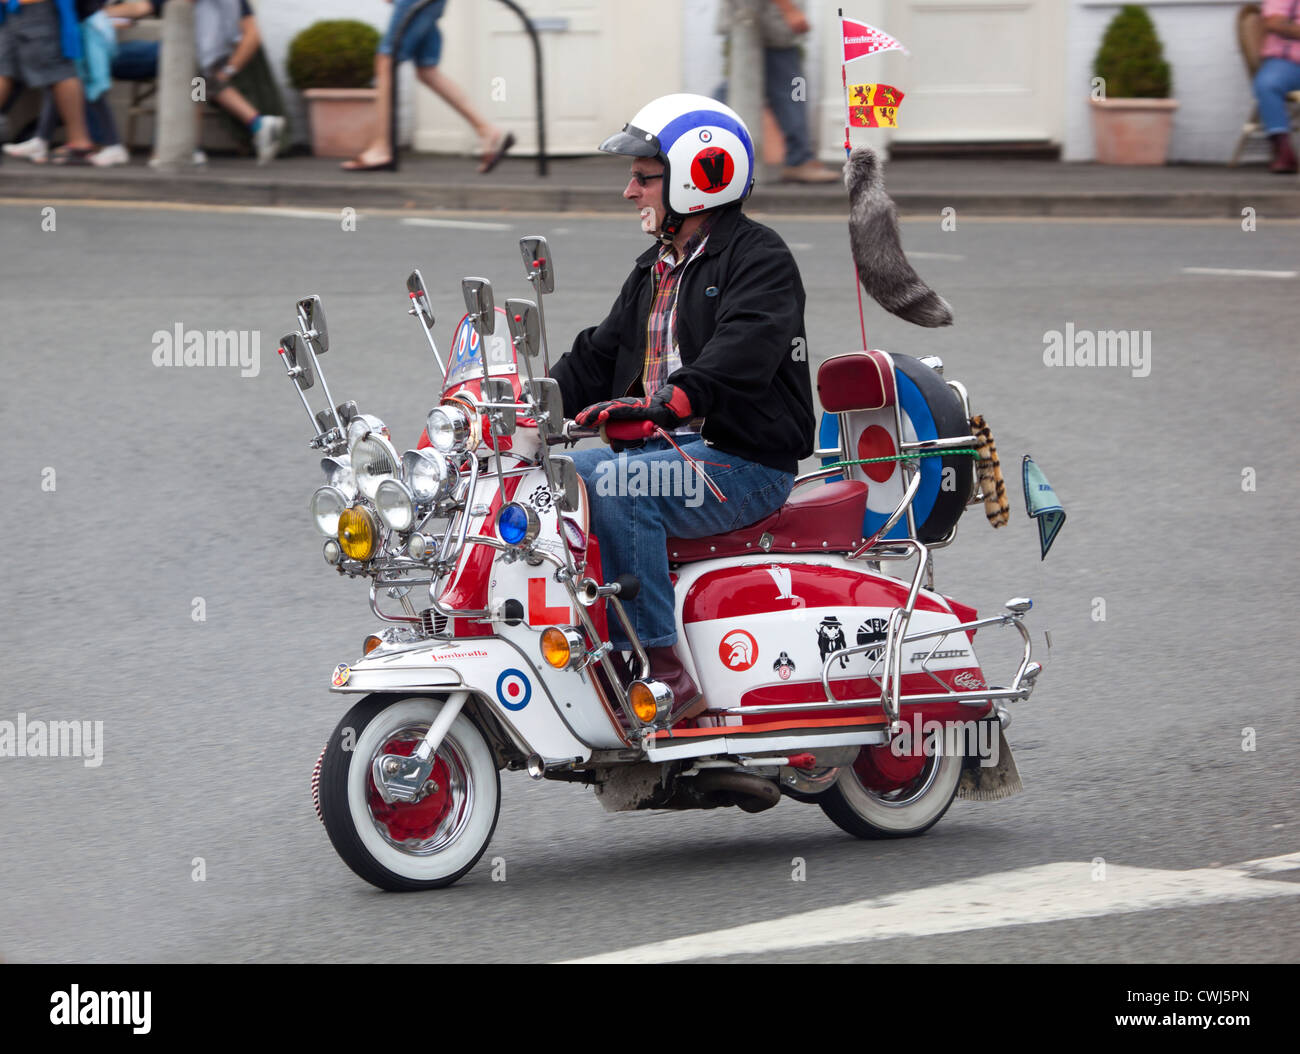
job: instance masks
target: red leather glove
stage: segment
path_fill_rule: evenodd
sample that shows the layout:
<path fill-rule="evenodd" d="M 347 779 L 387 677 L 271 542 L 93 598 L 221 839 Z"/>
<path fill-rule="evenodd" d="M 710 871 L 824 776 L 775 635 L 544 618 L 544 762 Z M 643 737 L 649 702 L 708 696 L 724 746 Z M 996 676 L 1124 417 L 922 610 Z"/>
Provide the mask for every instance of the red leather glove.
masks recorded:
<path fill-rule="evenodd" d="M 607 421 L 630 420 L 648 420 L 663 428 L 672 428 L 695 416 L 685 392 L 673 385 L 666 385 L 651 396 L 638 398 L 628 397 L 601 402 L 588 407 L 578 413 L 574 419 L 583 428 L 598 428 Z"/>

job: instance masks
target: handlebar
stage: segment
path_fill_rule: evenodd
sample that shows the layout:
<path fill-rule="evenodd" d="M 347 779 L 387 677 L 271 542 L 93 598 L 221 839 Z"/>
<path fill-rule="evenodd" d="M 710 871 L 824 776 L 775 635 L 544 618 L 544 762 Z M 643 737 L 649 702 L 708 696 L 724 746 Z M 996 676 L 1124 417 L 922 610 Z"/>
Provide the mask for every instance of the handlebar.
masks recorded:
<path fill-rule="evenodd" d="M 608 421 L 598 429 L 583 428 L 571 420 L 566 420 L 562 432 L 547 437 L 548 446 L 575 442 L 589 438 L 598 437 L 604 442 L 637 442 L 650 437 L 654 432 L 656 427 L 653 422 L 647 420 L 633 421 Z"/>

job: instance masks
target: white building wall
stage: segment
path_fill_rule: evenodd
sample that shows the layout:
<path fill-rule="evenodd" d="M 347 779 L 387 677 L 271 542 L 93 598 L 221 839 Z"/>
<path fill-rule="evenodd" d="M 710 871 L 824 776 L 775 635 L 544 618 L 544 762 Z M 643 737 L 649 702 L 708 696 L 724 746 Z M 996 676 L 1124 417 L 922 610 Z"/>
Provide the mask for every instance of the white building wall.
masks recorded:
<path fill-rule="evenodd" d="M 1175 116 L 1170 151 L 1171 161 L 1222 163 L 1228 161 L 1242 125 L 1251 110 L 1253 96 L 1236 39 L 1235 18 L 1241 4 L 1232 0 L 1146 0 L 1145 5 L 1154 22 L 1172 72 L 1172 95 L 1180 104 Z M 1088 102 L 1093 60 L 1107 25 L 1121 4 L 1096 0 L 1071 0 L 1064 82 L 1066 127 L 1062 156 L 1067 161 L 1091 160 L 1094 155 L 1090 110 Z"/>
<path fill-rule="evenodd" d="M 338 19 L 353 19 L 371 24 L 382 33 L 386 29 L 393 7 L 384 0 L 248 0 L 256 13 L 265 51 L 284 92 L 286 105 L 293 125 L 295 142 L 309 142 L 309 136 L 305 113 L 299 94 L 289 86 L 285 66 L 289 44 L 297 33 L 318 21 Z M 414 113 L 412 89 L 415 83 L 409 63 L 404 70 L 399 92 L 399 140 L 405 144 L 410 142 Z"/>

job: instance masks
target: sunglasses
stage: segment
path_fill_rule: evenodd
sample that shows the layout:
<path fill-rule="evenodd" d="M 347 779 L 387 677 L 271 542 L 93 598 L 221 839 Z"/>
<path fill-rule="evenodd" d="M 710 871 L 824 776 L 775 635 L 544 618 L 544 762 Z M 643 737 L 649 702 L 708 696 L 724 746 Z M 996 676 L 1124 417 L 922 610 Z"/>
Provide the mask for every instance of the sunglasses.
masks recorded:
<path fill-rule="evenodd" d="M 635 181 L 640 188 L 644 188 L 649 182 L 663 178 L 663 173 L 652 174 L 648 175 L 640 172 L 633 171 L 630 175 L 631 180 Z"/>

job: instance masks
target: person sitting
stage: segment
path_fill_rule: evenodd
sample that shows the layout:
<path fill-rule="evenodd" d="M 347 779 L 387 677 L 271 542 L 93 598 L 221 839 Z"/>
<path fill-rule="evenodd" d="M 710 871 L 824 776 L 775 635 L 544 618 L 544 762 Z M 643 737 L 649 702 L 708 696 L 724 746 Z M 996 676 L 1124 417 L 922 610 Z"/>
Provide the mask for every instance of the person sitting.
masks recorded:
<path fill-rule="evenodd" d="M 589 491 L 592 529 L 599 540 L 604 580 L 630 571 L 640 580 L 640 592 L 627 606 L 630 620 L 650 659 L 652 676 L 673 690 L 675 721 L 695 716 L 707 705 L 674 650 L 677 637 L 674 591 L 668 571 L 667 537 L 705 537 L 753 524 L 782 507 L 791 489 L 800 459 L 812 455 L 814 420 L 804 324 L 805 295 L 796 261 L 779 235 L 741 213 L 754 179 L 753 143 L 744 122 L 730 108 L 707 97 L 675 93 L 652 101 L 598 149 L 631 159 L 631 174 L 623 195 L 639 212 L 642 230 L 658 242 L 639 257 L 605 320 L 581 332 L 551 371 L 561 390 L 566 415 L 587 428 L 618 421 L 651 421 L 660 431 L 633 451 L 577 450 L 572 458 Z M 642 494 L 638 488 L 610 486 L 610 480 L 683 480 L 692 471 L 707 471 L 712 497 L 685 485 L 676 493 Z M 631 648 L 611 620 L 611 641 L 617 649 Z"/>
<path fill-rule="evenodd" d="M 1267 31 L 1260 53 L 1262 61 L 1254 79 L 1254 90 L 1258 101 L 1260 121 L 1274 148 L 1269 171 L 1278 174 L 1293 174 L 1297 172 L 1297 158 L 1290 137 L 1291 120 L 1286 97 L 1289 92 L 1300 90 L 1300 5 L 1294 0 L 1264 0 L 1261 11 L 1263 28 Z"/>

